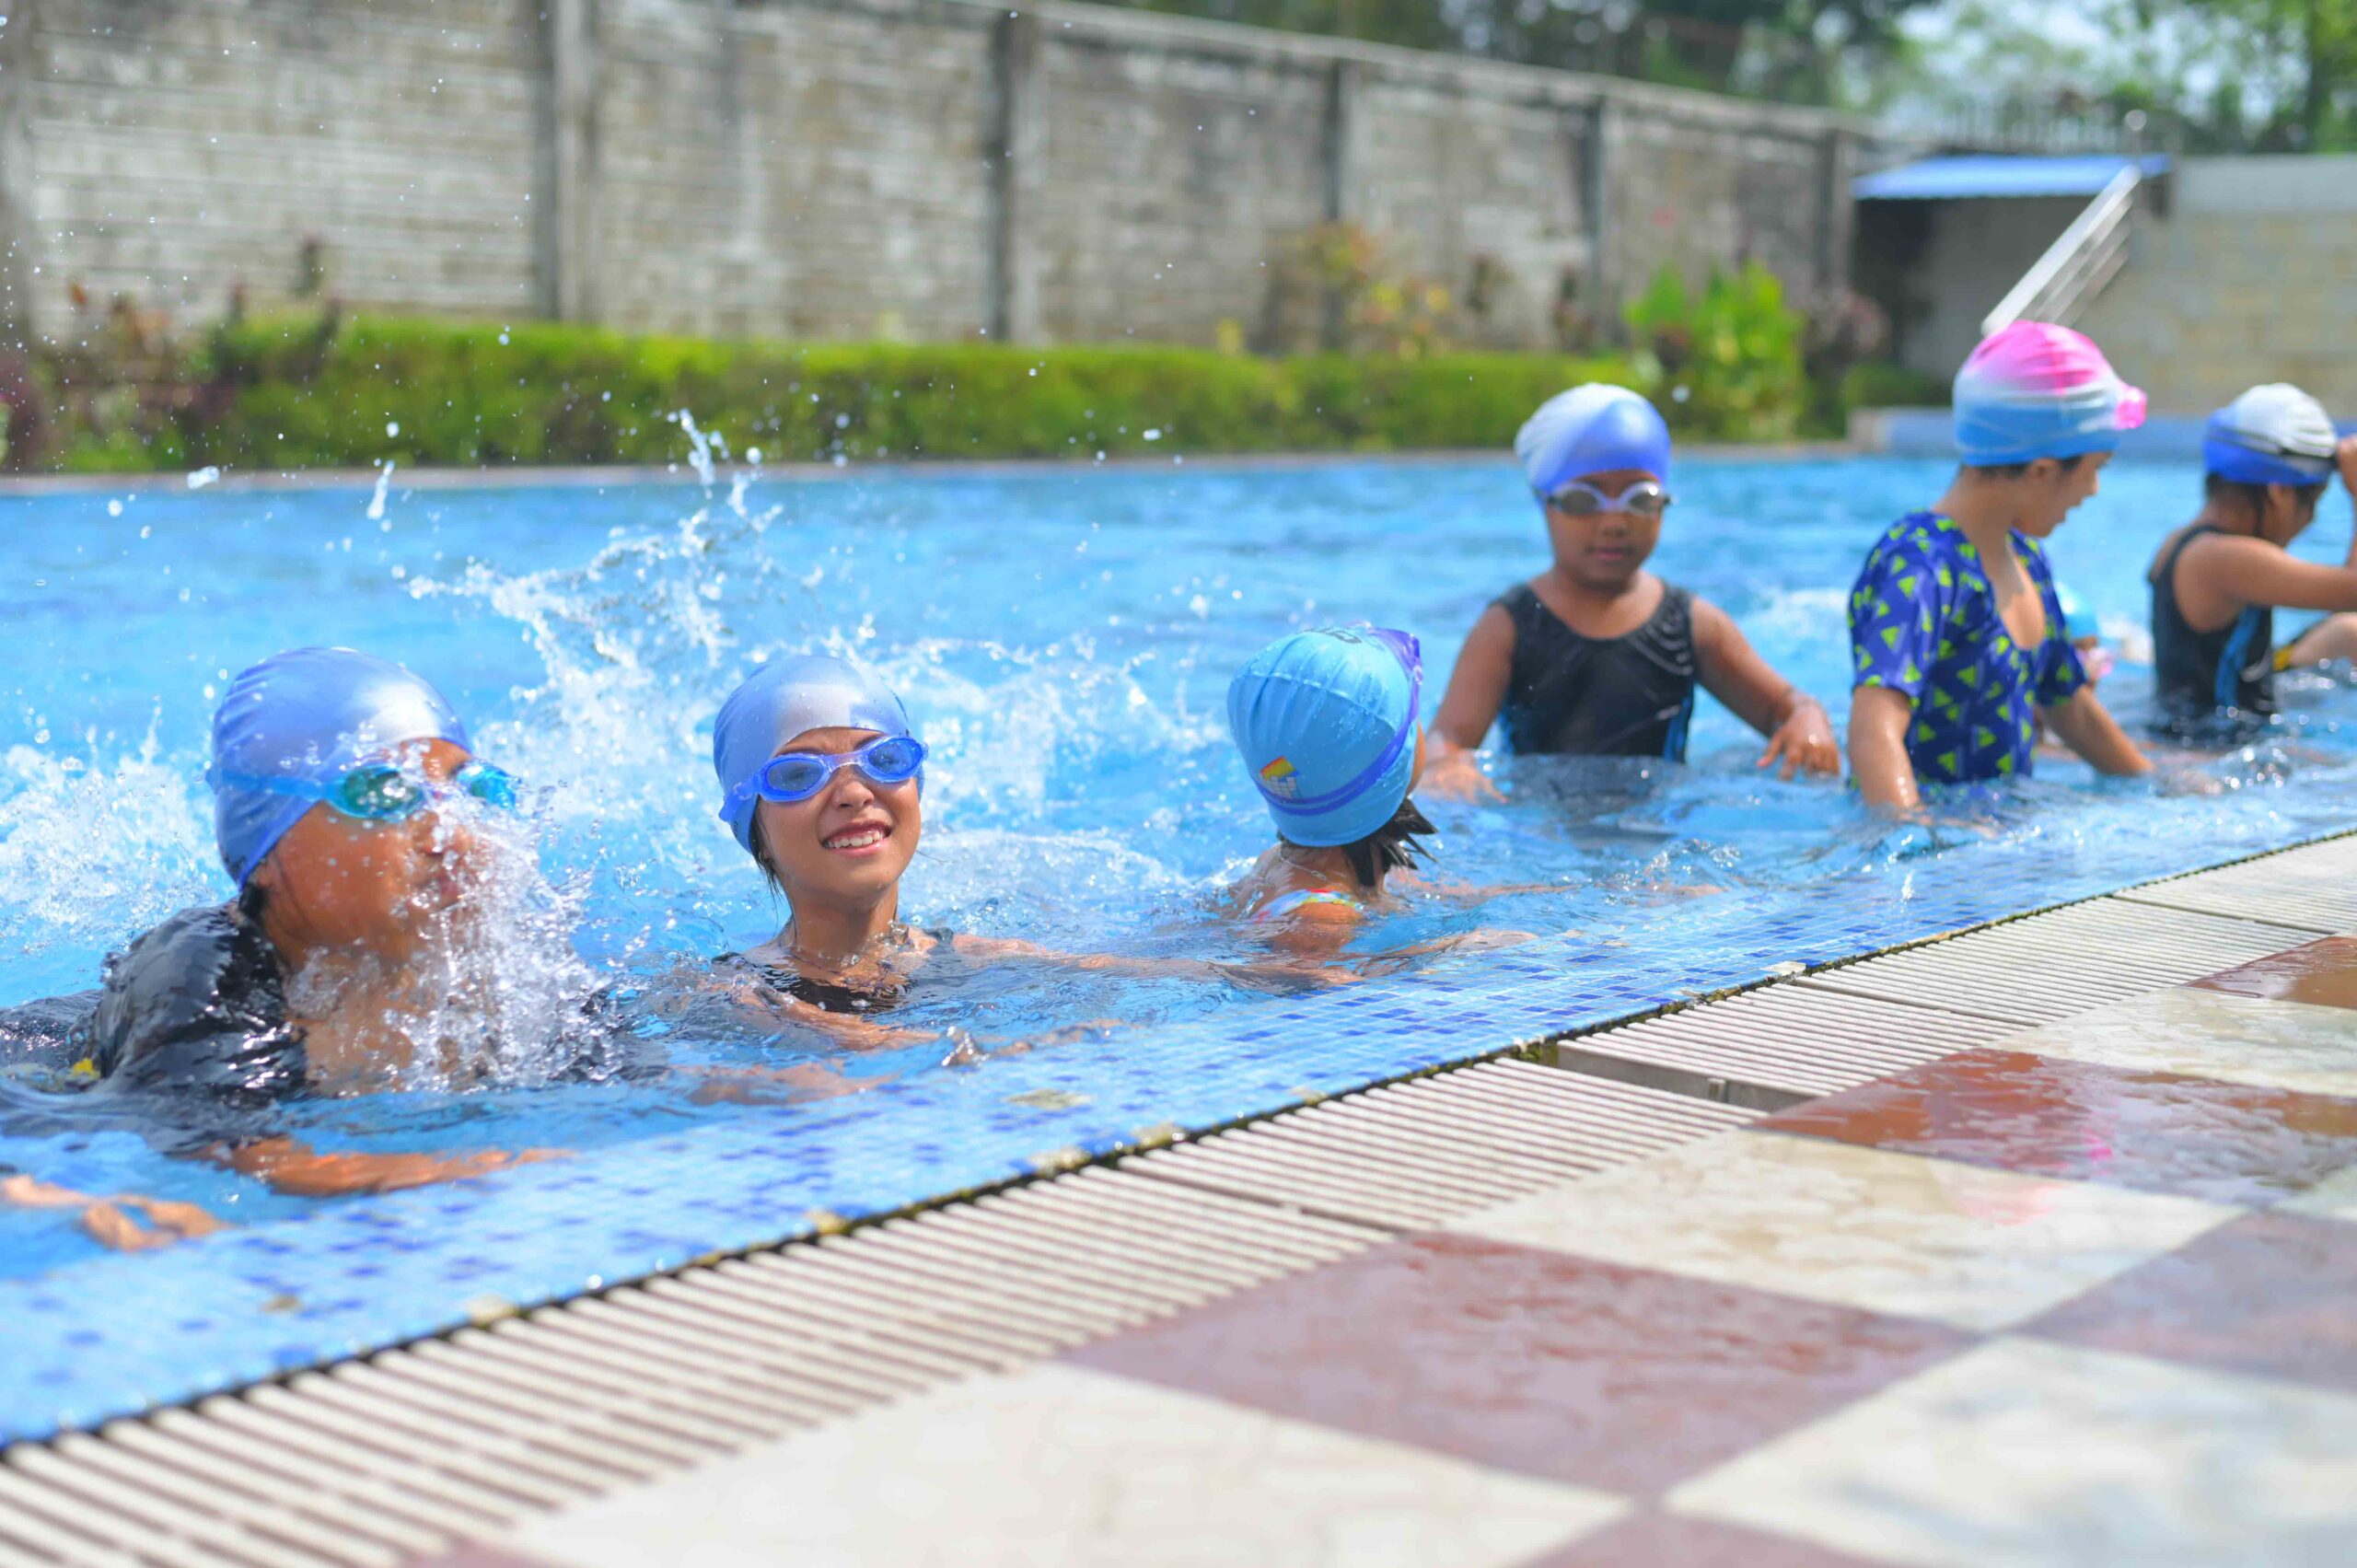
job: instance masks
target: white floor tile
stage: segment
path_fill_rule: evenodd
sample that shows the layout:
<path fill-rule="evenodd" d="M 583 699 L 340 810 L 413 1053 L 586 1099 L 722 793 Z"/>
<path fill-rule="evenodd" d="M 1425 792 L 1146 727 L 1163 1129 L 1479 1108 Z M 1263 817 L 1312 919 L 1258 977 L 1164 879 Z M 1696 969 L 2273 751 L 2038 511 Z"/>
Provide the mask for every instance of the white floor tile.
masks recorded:
<path fill-rule="evenodd" d="M 2129 1356 L 2007 1338 L 1979 1348 L 1683 1484 L 1669 1495 L 1672 1509 L 1801 1537 L 1836 1550 L 1913 1564 L 2079 1568 L 2090 1564 L 2343 1567 L 2357 1559 L 2357 1400 Z"/>
<path fill-rule="evenodd" d="M 2078 1015 L 2069 1020 L 2008 1037 L 1998 1047 L 2124 1069 L 2165 1072 L 2324 1095 L 2357 1096 L 2357 1010 L 2177 987 Z"/>
<path fill-rule="evenodd" d="M 795 1564 L 985 1565 L 1332 1564 L 1358 1568 L 1501 1568 L 1609 1522 L 1624 1505 L 1606 1494 L 1487 1470 L 1473 1464 L 1094 1372 L 1051 1365 L 962 1385 L 780 1442 L 664 1481 L 573 1508 L 528 1527 L 505 1544 L 552 1563 L 581 1568 Z"/>
<path fill-rule="evenodd" d="M 1983 1330 L 2005 1329 L 2186 1240 L 2239 1212 L 2224 1206 L 1994 1170 L 1809 1138 L 1736 1131 L 1462 1218 L 1449 1228 L 1499 1240 Z"/>

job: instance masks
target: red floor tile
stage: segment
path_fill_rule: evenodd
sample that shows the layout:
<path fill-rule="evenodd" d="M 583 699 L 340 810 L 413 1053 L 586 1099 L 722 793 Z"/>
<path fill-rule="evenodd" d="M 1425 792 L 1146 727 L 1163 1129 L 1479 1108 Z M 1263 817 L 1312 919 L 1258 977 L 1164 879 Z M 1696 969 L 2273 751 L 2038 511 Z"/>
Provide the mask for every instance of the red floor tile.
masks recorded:
<path fill-rule="evenodd" d="M 2192 982 L 2195 987 L 2250 996 L 2357 1009 L 2357 936 L 2331 936 L 2234 968 Z"/>
<path fill-rule="evenodd" d="M 1499 1468 L 1623 1493 L 1656 1491 L 1948 1355 L 1971 1342 L 1954 1330 L 1470 1238 L 1432 1235 L 1408 1238 L 1068 1353 L 1072 1362 L 1387 1440 L 1421 1446 Z"/>
<path fill-rule="evenodd" d="M 1760 1128 L 2038 1175 L 2094 1180 L 2144 1191 L 2246 1205 L 2271 1202 L 2357 1162 L 2357 1100 L 2154 1073 L 2136 1072 L 2014 1051 L 1968 1051 L 1865 1086 L 1783 1111 L 1757 1124 Z"/>
<path fill-rule="evenodd" d="M 430 1557 L 410 1559 L 402 1568 L 549 1568 L 540 1561 L 502 1550 L 470 1542 L 461 1542 Z"/>
<path fill-rule="evenodd" d="M 2246 1216 L 2204 1234 L 2186 1246 L 2139 1267 L 2032 1321 L 2021 1331 L 2045 1338 L 2357 1393 L 2357 1225 L 2275 1212 Z"/>
<path fill-rule="evenodd" d="M 1867 1561 L 1788 1537 L 1647 1510 L 1567 1546 L 1517 1564 L 1515 1568 L 1875 1568 Z"/>

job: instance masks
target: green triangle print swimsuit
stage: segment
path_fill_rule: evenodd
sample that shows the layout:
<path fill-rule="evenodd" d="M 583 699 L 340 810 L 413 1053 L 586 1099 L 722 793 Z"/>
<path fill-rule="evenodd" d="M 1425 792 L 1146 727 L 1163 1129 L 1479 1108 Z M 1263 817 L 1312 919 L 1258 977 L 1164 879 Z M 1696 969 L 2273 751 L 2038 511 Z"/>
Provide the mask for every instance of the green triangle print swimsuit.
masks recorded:
<path fill-rule="evenodd" d="M 1912 706 L 1906 746 L 1920 782 L 1927 784 L 1980 783 L 2030 774 L 2037 731 L 2036 708 L 2063 703 L 2087 683 L 2084 667 L 2068 639 L 2049 566 L 2039 543 L 2017 532 L 2012 540 L 2044 606 L 2048 634 L 2036 649 L 2025 649 L 2012 637 L 1997 610 L 1996 595 L 1979 552 L 1955 521 L 1928 512 L 1901 517 L 1871 550 L 1851 597 L 1849 613 L 1855 687 L 1883 686 L 1907 695 Z"/>

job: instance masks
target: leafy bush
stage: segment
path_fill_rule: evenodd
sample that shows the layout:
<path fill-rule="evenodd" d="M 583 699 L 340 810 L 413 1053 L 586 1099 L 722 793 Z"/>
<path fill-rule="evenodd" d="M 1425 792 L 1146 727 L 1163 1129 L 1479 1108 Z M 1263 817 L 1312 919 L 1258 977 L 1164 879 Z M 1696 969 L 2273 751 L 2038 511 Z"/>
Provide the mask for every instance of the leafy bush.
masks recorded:
<path fill-rule="evenodd" d="M 682 454 L 681 410 L 740 455 L 757 447 L 768 461 L 1232 451 L 1501 447 L 1544 397 L 1584 379 L 1615 380 L 1654 396 L 1684 436 L 1734 441 L 1788 436 L 1801 403 L 1794 331 L 1771 276 L 1752 272 L 1714 283 L 1689 307 L 1655 289 L 1648 350 L 1631 359 L 1528 354 L 1322 355 L 1273 359 L 1183 347 L 732 343 L 626 334 L 568 324 L 494 325 L 330 316 L 226 322 L 197 345 L 110 380 L 103 365 L 77 363 L 35 452 L 19 424 L 17 464 L 83 470 L 211 465 L 265 470 L 360 466 L 395 458 L 405 466 L 666 462 Z"/>
<path fill-rule="evenodd" d="M 1665 266 L 1623 315 L 1639 344 L 1639 371 L 1662 389 L 1656 399 L 1675 431 L 1725 439 L 1782 440 L 1796 435 L 1807 403 L 1802 353 L 1805 318 L 1786 304 L 1779 279 L 1755 261 L 1732 276 L 1714 271 L 1697 297 L 1674 268 Z"/>

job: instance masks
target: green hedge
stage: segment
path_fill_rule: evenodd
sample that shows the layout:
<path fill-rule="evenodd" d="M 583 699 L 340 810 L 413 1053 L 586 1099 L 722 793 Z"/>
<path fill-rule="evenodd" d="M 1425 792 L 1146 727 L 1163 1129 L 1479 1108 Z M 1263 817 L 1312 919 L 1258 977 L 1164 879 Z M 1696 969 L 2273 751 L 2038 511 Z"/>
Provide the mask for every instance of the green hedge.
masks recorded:
<path fill-rule="evenodd" d="M 31 466 L 85 470 L 207 466 L 272 470 L 372 464 L 644 463 L 678 460 L 687 448 L 677 417 L 683 409 L 738 455 L 758 447 L 767 460 L 1072 456 L 1151 452 L 1500 447 L 1541 399 L 1582 379 L 1617 380 L 1654 395 L 1682 436 L 1724 441 L 1791 436 L 1805 393 L 1787 344 L 1772 367 L 1701 356 L 1678 371 L 1681 398 L 1655 360 L 1507 354 L 1273 360 L 1178 347 L 722 343 L 542 323 L 513 327 L 387 319 L 312 319 L 251 320 L 222 327 L 136 397 L 109 386 L 105 366 L 86 361 L 53 375 L 61 415 Z"/>

